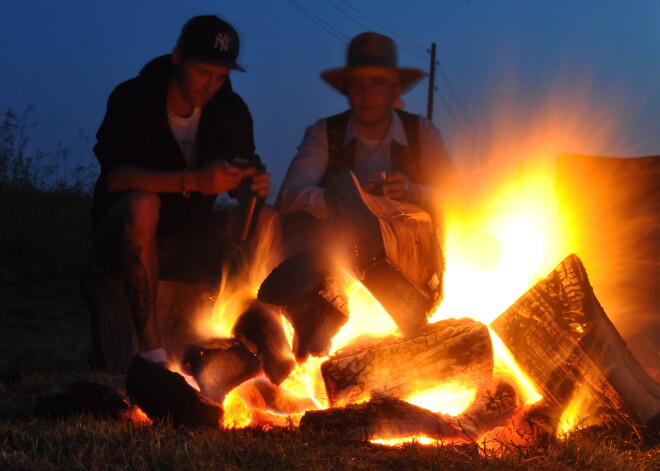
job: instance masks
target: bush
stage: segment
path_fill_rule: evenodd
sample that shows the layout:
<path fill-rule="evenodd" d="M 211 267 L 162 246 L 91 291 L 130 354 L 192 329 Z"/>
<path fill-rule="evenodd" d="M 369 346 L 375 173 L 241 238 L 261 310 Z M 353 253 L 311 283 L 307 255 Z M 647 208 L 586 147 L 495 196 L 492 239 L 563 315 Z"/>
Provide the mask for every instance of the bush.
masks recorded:
<path fill-rule="evenodd" d="M 92 172 L 90 167 L 78 167 L 70 179 L 53 180 L 51 176 L 57 173 L 57 167 L 68 154 L 67 148 L 60 144 L 55 152 L 44 152 L 38 149 L 31 156 L 27 150 L 29 141 L 26 132 L 37 124 L 28 122 L 32 107 L 28 107 L 20 116 L 7 108 L 0 126 L 0 228 L 0 280 L 3 286 L 29 282 L 39 283 L 47 279 L 77 280 L 87 254 L 87 236 L 90 229 L 88 217 L 91 205 L 90 178 Z"/>

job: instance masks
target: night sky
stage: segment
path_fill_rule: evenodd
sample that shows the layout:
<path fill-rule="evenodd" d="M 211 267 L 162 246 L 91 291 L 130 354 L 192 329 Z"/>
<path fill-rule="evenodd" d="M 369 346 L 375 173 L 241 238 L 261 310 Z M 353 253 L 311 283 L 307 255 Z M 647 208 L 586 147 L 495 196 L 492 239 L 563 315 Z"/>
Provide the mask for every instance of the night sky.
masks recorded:
<path fill-rule="evenodd" d="M 317 119 L 345 110 L 345 99 L 320 80 L 319 71 L 344 64 L 347 41 L 361 31 L 370 30 L 392 35 L 400 46 L 400 64 L 429 70 L 429 44 L 437 43 L 438 74 L 433 121 L 441 128 L 451 154 L 460 161 L 459 142 L 467 140 L 479 147 L 478 137 L 491 127 L 501 103 L 493 99 L 503 88 L 514 88 L 516 100 L 533 104 L 550 90 L 570 90 L 573 83 L 580 83 L 590 102 L 602 112 L 620 117 L 614 130 L 609 155 L 632 156 L 660 154 L 660 0 L 429 0 L 409 2 L 374 0 L 348 1 L 263 0 L 226 2 L 218 1 L 20 1 L 0 0 L 1 109 L 19 112 L 34 104 L 29 118 L 39 123 L 28 132 L 33 146 L 52 151 L 59 141 L 71 151 L 60 171 L 64 177 L 71 168 L 93 162 L 94 135 L 103 117 L 107 96 L 118 83 L 133 76 L 153 57 L 171 51 L 184 21 L 197 14 L 217 14 L 235 25 L 243 41 L 239 61 L 248 72 L 231 74 L 235 90 L 244 97 L 254 116 L 257 149 L 273 175 L 275 189 L 281 181 L 305 129 Z M 428 84 L 426 80 L 405 96 L 406 110 L 426 115 Z M 567 152 L 603 153 L 603 148 L 560 149 Z"/>

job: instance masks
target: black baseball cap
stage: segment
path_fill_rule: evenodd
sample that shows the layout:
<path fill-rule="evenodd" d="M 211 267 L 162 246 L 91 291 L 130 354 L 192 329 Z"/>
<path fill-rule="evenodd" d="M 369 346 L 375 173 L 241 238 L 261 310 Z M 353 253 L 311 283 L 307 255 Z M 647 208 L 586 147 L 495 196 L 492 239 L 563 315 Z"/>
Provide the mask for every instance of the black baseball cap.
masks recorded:
<path fill-rule="evenodd" d="M 239 38 L 235 29 L 228 23 L 213 15 L 206 15 L 202 16 L 196 16 L 187 21 L 182 29 L 176 45 L 185 56 L 204 63 L 222 66 L 233 70 L 244 71 L 246 70 L 235 62 L 239 52 Z"/>

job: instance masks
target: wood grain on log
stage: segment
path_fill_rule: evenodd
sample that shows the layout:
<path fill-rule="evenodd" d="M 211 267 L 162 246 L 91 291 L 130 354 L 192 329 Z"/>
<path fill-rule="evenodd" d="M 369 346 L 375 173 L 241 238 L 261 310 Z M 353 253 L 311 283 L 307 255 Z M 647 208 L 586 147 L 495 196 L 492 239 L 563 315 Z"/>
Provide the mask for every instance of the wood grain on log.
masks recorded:
<path fill-rule="evenodd" d="M 342 434 L 349 437 L 366 440 L 373 439 L 381 439 L 404 438 L 421 435 L 438 440 L 469 441 L 469 437 L 440 415 L 393 397 L 376 397 L 367 402 L 348 405 L 344 407 L 313 411 L 307 411 L 301 419 L 300 426 L 301 430 L 317 433 L 326 432 Z"/>
<path fill-rule="evenodd" d="M 567 406 L 576 393 L 584 392 L 591 397 L 583 409 L 593 411 L 592 419 L 595 423 L 617 428 L 635 424 L 644 424 L 660 411 L 660 388 L 643 370 L 627 349 L 625 343 L 609 320 L 595 296 L 584 268 L 577 256 L 571 254 L 548 277 L 538 283 L 495 320 L 491 326 L 509 349 L 520 366 L 536 384 L 547 401 L 560 410 Z"/>
<path fill-rule="evenodd" d="M 378 339 L 348 347 L 334 355 L 322 364 L 321 369 L 330 403 L 334 405 L 351 403 L 366 399 L 375 394 L 405 398 L 414 393 L 435 387 L 448 381 L 454 381 L 469 387 L 477 387 L 491 379 L 493 370 L 493 352 L 489 332 L 485 325 L 470 319 L 448 319 L 425 326 L 416 337 L 407 339 L 393 336 Z"/>

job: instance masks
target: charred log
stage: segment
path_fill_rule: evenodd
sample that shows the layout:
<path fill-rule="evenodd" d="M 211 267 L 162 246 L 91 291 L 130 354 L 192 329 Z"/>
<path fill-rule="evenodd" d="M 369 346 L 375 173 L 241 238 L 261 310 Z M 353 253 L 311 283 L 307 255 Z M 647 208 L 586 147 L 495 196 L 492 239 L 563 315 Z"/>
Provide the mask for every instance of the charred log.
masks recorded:
<path fill-rule="evenodd" d="M 317 251 L 304 251 L 283 262 L 275 268 L 262 284 L 258 294 L 259 301 L 283 307 L 283 314 L 293 326 L 295 332 L 293 344 L 293 350 L 297 361 L 302 362 L 309 356 L 325 356 L 330 350 L 332 339 L 348 319 L 348 309 L 347 298 L 343 288 L 343 281 L 327 255 Z"/>
<path fill-rule="evenodd" d="M 313 411 L 307 411 L 302 418 L 300 424 L 301 430 L 317 433 L 325 432 L 340 433 L 346 436 L 363 440 L 401 438 L 422 435 L 432 439 L 445 440 L 468 441 L 469 439 L 463 432 L 441 416 L 428 410 L 392 397 L 376 397 L 365 403 L 348 405 L 344 407 Z"/>
<path fill-rule="evenodd" d="M 493 370 L 493 352 L 489 332 L 484 324 L 468 319 L 449 319 L 425 326 L 416 337 L 407 339 L 391 336 L 352 346 L 340 351 L 322 364 L 321 369 L 330 403 L 334 405 L 350 403 L 366 399 L 376 394 L 398 397 L 407 397 L 417 391 L 433 388 L 450 380 L 462 383 L 468 387 L 477 387 L 491 378 Z"/>
<path fill-rule="evenodd" d="M 65 373 L 58 379 L 56 384 L 37 402 L 34 411 L 34 416 L 64 417 L 81 412 L 89 412 L 96 416 L 119 418 L 121 413 L 129 407 L 129 401 L 124 395 L 109 387 L 96 383 L 86 381 L 73 374 Z"/>
<path fill-rule="evenodd" d="M 262 372 L 259 360 L 241 343 L 233 339 L 221 339 L 201 345 L 192 345 L 187 348 L 183 360 L 184 368 L 190 371 L 200 387 L 202 392 L 215 401 L 222 403 L 226 394 L 240 384 L 249 379 L 259 376 Z"/>
<path fill-rule="evenodd" d="M 522 407 L 518 390 L 514 379 L 504 375 L 499 375 L 480 387 L 475 394 L 475 398 L 471 405 L 457 417 L 448 417 L 449 421 L 453 422 L 467 434 L 475 440 L 486 431 L 502 426 Z"/>
<path fill-rule="evenodd" d="M 587 398 L 582 410 L 590 413 L 589 424 L 625 429 L 636 424 L 645 424 L 660 411 L 660 388 L 643 370 L 628 350 L 595 296 L 582 263 L 574 254 L 564 260 L 548 277 L 538 283 L 493 322 L 492 327 L 512 353 L 519 365 L 534 381 L 547 401 L 553 406 L 562 410 L 578 392 Z"/>
<path fill-rule="evenodd" d="M 258 359 L 264 372 L 273 384 L 279 384 L 289 375 L 294 368 L 296 363 L 290 348 L 283 329 L 280 313 L 272 307 L 261 303 L 254 303 L 252 307 L 240 316 L 233 328 L 233 336 L 249 349 Z"/>
<path fill-rule="evenodd" d="M 237 392 L 250 408 L 265 411 L 271 411 L 277 414 L 293 414 L 300 413 L 317 408 L 312 399 L 308 397 L 300 397 L 270 382 L 263 378 L 257 378 L 246 382 L 237 387 Z"/>
<path fill-rule="evenodd" d="M 444 267 L 437 231 L 428 214 L 415 206 L 363 193 L 356 179 L 349 171 L 329 178 L 324 194 L 331 223 L 343 234 L 343 238 L 351 248 L 351 259 L 359 279 L 392 317 L 404 336 L 413 336 L 425 324 L 429 314 L 442 297 L 442 278 Z"/>
<path fill-rule="evenodd" d="M 175 426 L 182 425 L 192 427 L 206 426 L 217 427 L 221 422 L 223 414 L 222 406 L 189 386 L 183 377 L 143 358 L 139 355 L 135 355 L 129 366 L 126 378 L 126 390 L 131 402 L 141 408 L 151 420 L 166 420 L 170 419 Z"/>

